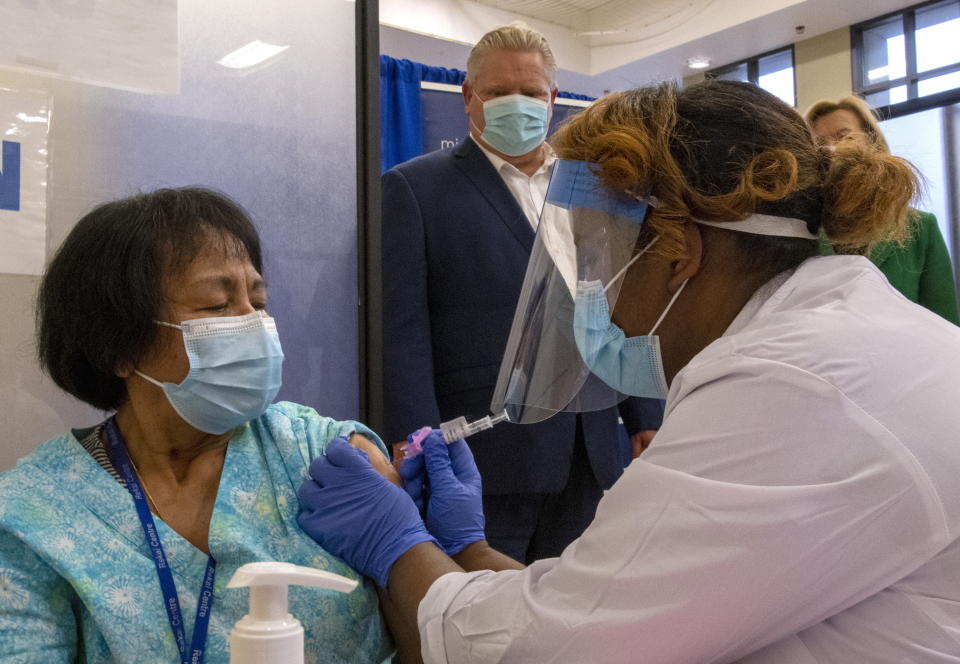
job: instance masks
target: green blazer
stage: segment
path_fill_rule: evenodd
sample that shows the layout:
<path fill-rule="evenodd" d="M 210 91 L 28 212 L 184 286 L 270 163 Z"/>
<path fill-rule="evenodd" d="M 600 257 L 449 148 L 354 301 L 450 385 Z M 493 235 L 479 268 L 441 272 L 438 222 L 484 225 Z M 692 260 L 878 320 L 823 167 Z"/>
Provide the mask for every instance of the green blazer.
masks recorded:
<path fill-rule="evenodd" d="M 952 264 L 935 216 L 931 213 L 919 212 L 911 236 L 902 248 L 895 243 L 881 243 L 874 247 L 868 257 L 887 277 L 891 284 L 910 300 L 923 306 L 955 324 L 960 325 L 956 288 Z M 835 254 L 830 242 L 821 242 L 821 252 L 825 255 Z"/>

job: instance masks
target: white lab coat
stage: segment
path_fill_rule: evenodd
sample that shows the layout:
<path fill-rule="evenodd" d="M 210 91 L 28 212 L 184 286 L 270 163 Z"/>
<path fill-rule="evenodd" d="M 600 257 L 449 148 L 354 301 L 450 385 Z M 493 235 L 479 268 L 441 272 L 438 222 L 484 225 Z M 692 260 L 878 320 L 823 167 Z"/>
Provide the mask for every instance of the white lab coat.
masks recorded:
<path fill-rule="evenodd" d="M 855 664 L 960 662 L 960 329 L 900 296 L 873 265 L 858 256 L 816 257 L 756 294 L 726 332 L 680 371 L 671 385 L 664 423 L 652 445 L 603 497 L 593 524 L 558 558 L 539 561 L 523 571 L 447 574 L 436 581 L 421 604 L 418 616 L 426 662 L 643 663 Z"/>

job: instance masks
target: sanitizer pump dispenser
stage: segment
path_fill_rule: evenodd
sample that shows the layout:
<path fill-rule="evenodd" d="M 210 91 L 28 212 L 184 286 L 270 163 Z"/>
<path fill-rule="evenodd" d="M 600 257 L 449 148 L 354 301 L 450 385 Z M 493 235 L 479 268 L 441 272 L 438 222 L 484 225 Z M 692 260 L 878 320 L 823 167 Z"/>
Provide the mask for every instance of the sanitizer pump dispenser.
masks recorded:
<path fill-rule="evenodd" d="M 352 592 L 359 582 L 329 572 L 282 562 L 256 562 L 241 566 L 228 583 L 227 588 L 249 587 L 249 613 L 236 623 L 229 637 L 230 664 L 304 664 L 304 631 L 299 621 L 288 613 L 288 585 L 315 586 L 346 593 Z"/>

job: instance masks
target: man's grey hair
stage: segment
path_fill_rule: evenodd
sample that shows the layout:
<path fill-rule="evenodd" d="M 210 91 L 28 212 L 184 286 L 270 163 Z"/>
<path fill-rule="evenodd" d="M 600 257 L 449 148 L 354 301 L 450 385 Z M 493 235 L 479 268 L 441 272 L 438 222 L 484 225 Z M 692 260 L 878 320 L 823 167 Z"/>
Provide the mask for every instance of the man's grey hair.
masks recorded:
<path fill-rule="evenodd" d="M 544 67 L 550 83 L 551 87 L 555 87 L 557 64 L 551 49 L 545 37 L 539 32 L 521 23 L 517 22 L 487 32 L 472 49 L 467 61 L 466 82 L 473 84 L 484 57 L 492 51 L 536 52 L 542 56 Z"/>

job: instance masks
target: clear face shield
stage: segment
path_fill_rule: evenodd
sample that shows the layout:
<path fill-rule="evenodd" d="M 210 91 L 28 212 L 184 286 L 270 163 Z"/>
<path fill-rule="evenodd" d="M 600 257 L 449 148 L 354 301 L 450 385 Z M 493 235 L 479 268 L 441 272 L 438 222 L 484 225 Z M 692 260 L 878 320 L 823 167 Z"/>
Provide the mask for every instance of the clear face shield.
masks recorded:
<path fill-rule="evenodd" d="M 505 412 L 512 423 L 538 422 L 562 411 L 587 412 L 609 408 L 630 395 L 662 398 L 668 393 L 655 331 L 684 288 L 678 288 L 650 332 L 630 339 L 610 318 L 620 294 L 623 274 L 653 243 L 637 246 L 650 203 L 624 194 L 618 197 L 604 188 L 595 173 L 596 165 L 558 159 L 554 169 L 491 406 L 491 413 Z M 690 218 L 693 223 L 739 232 L 817 242 L 816 221 L 756 213 L 740 220 L 719 222 Z"/>
<path fill-rule="evenodd" d="M 594 173 L 596 166 L 585 162 L 558 160 L 555 164 L 526 274 L 491 405 L 491 413 L 506 411 L 511 422 L 526 423 L 541 421 L 561 411 L 586 412 L 608 408 L 628 397 L 596 377 L 584 361 L 574 333 L 575 305 L 579 283 L 598 282 L 607 290 L 599 291 L 606 297 L 609 311 L 614 310 L 622 281 L 619 277 L 642 247 L 636 247 L 649 204 L 624 194 L 620 197 L 611 195 Z"/>

